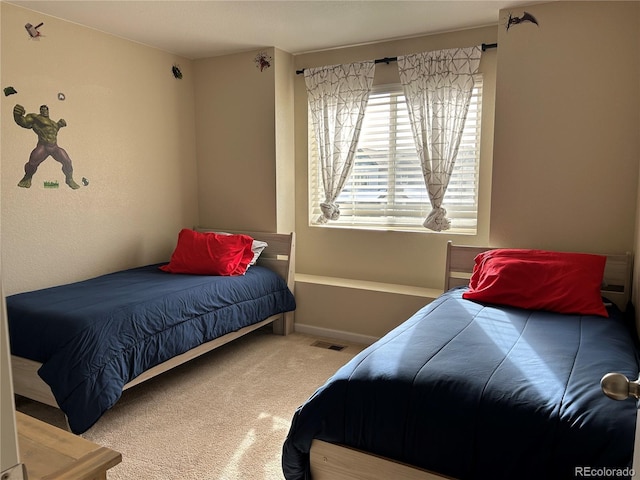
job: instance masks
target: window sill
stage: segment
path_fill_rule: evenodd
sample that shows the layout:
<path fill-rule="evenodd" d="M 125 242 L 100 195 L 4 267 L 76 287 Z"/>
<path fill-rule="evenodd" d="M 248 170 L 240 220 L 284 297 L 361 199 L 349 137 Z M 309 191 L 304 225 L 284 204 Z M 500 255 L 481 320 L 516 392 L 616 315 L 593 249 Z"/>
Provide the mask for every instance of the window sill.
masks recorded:
<path fill-rule="evenodd" d="M 323 228 L 347 230 L 370 231 L 388 231 L 412 233 L 422 234 L 451 235 L 458 235 L 473 236 L 477 235 L 477 231 L 469 229 L 450 229 L 445 231 L 437 232 L 427 229 L 423 227 L 391 226 L 382 225 L 378 226 L 366 225 L 368 226 L 346 225 L 342 225 L 333 223 L 321 224 L 310 223 L 309 226 L 313 228 Z"/>
<path fill-rule="evenodd" d="M 385 283 L 351 279 L 304 274 L 296 273 L 296 283 L 306 283 L 345 288 L 349 288 L 402 295 L 407 295 L 429 299 L 433 300 L 443 293 L 442 289 L 437 289 Z"/>

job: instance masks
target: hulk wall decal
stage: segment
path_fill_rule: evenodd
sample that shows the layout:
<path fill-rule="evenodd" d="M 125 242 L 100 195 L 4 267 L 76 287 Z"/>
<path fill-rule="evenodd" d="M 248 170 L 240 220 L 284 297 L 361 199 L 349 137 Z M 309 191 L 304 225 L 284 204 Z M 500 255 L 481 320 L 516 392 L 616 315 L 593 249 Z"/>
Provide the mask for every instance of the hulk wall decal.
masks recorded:
<path fill-rule="evenodd" d="M 41 105 L 39 114 L 33 113 L 25 114 L 25 108 L 17 103 L 13 110 L 14 119 L 18 125 L 24 128 L 33 130 L 38 135 L 38 143 L 31 153 L 28 162 L 24 165 L 25 174 L 18 184 L 19 187 L 30 188 L 33 176 L 42 162 L 50 156 L 62 165 L 62 171 L 65 176 L 65 182 L 71 189 L 77 189 L 81 187 L 73 180 L 73 168 L 71 159 L 65 150 L 57 145 L 57 134 L 59 129 L 67 125 L 65 120 L 61 119 L 56 122 L 49 118 L 49 109 L 47 105 Z"/>

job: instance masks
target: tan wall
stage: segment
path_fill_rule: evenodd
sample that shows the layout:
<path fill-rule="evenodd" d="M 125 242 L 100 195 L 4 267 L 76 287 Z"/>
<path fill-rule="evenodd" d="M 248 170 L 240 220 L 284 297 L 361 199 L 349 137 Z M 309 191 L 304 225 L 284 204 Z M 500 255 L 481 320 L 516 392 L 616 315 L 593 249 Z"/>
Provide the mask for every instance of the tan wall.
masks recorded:
<path fill-rule="evenodd" d="M 203 225 L 238 230 L 275 231 L 277 219 L 276 204 L 275 72 L 274 67 L 259 71 L 254 62 L 257 51 L 195 61 L 196 128 L 197 136 L 198 182 L 200 221 Z M 265 50 L 273 58 L 274 48 Z"/>
<path fill-rule="evenodd" d="M 63 283 L 130 266 L 168 260 L 180 228 L 197 223 L 193 72 L 191 61 L 7 4 L 2 2 L 1 80 L 3 88 L 12 85 L 19 93 L 1 98 L 2 275 L 6 294 Z M 14 122 L 12 111 L 17 102 L 29 112 L 38 112 L 41 104 L 48 104 L 52 120 L 65 119 L 68 125 L 58 132 L 58 142 L 69 154 L 73 162 L 75 179 L 79 184 L 84 176 L 90 183 L 75 191 L 67 187 L 59 164 L 50 157 L 42 163 L 29 189 L 16 186 L 24 173 L 23 167 L 38 139 L 34 132 L 20 127 Z M 24 24 L 44 21 L 41 39 L 31 40 L 26 33 Z M 175 63 L 183 70 L 183 80 L 176 80 L 170 71 Z M 59 189 L 44 189 L 44 180 L 57 180 Z M 65 93 L 66 101 L 57 100 L 58 92 Z"/>
<path fill-rule="evenodd" d="M 277 231 L 283 233 L 295 231 L 295 142 L 294 134 L 295 130 L 294 99 L 294 58 L 291 54 L 275 48 L 274 62 L 275 74 L 275 136 L 276 148 L 275 152 L 276 172 Z"/>
<path fill-rule="evenodd" d="M 359 284 L 351 286 L 337 286 L 327 282 L 307 282 L 303 279 L 296 282 L 295 292 L 297 305 L 295 316 L 296 330 L 304 333 L 352 341 L 364 344 L 370 344 L 400 324 L 434 299 L 427 296 L 414 293 L 410 288 L 404 292 L 388 291 L 375 285 L 372 289 L 364 288 Z"/>
<path fill-rule="evenodd" d="M 639 42 L 640 2 L 555 2 L 527 7 L 541 25 L 525 24 L 499 30 L 499 45 L 490 244 L 497 246 L 515 246 L 598 252 L 624 252 L 633 250 L 640 151 L 640 92 L 638 88 L 640 53 Z"/>

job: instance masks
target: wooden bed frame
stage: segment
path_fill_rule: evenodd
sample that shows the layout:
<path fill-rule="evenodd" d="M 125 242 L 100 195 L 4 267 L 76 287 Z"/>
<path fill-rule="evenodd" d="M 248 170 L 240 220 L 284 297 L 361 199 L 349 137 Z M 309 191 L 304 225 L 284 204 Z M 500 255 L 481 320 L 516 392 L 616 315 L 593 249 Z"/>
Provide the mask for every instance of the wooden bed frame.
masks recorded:
<path fill-rule="evenodd" d="M 271 323 L 275 334 L 287 335 L 293 331 L 294 317 L 294 311 L 283 314 L 274 315 L 260 322 L 230 333 L 203 344 L 147 370 L 124 386 L 123 390 L 130 388 L 240 337 L 255 330 Z M 284 278 L 290 290 L 294 293 L 295 249 L 295 233 L 285 234 L 243 231 L 229 233 L 243 233 L 268 244 L 258 259 L 257 264 L 268 268 L 274 271 Z M 59 407 L 48 385 L 36 374 L 42 363 L 12 355 L 11 358 L 14 393 L 57 408 Z M 208 232 L 221 231 L 208 228 L 196 227 L 195 231 Z"/>
<path fill-rule="evenodd" d="M 393 478 L 401 478 L 405 480 L 451 480 L 451 478 L 346 446 L 334 444 L 314 439 L 310 451 L 311 476 L 313 480 L 352 480 L 358 478 L 366 478 L 370 480 L 385 480 Z M 632 255 L 628 253 L 617 255 L 608 255 L 603 279 L 602 296 L 613 302 L 624 312 L 627 308 L 631 293 L 632 263 Z M 487 247 L 454 246 L 450 240 L 447 245 L 444 287 L 444 291 L 457 286 L 467 285 L 473 269 L 474 259 L 477 254 L 492 249 Z"/>

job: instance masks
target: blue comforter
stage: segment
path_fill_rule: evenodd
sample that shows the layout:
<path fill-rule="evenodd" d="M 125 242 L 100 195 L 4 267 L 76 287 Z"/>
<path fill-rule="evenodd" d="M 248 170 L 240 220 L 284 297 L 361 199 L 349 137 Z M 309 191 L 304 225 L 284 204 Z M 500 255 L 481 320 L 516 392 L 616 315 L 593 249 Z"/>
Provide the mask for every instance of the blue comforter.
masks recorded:
<path fill-rule="evenodd" d="M 71 431 L 80 434 L 93 425 L 120 397 L 124 385 L 149 368 L 208 341 L 280 313 L 295 310 L 295 300 L 283 279 L 265 267 L 251 266 L 244 276 L 227 277 L 171 274 L 159 270 L 156 264 L 110 274 L 71 284 L 9 296 L 6 300 L 12 354 L 43 363 L 38 373 L 51 388 L 58 404 L 67 416 Z"/>
<path fill-rule="evenodd" d="M 461 298 L 462 288 L 447 292 L 350 361 L 295 412 L 289 434 L 283 446 L 282 466 L 287 480 L 309 479 L 309 450 L 313 438 L 342 444 L 460 479 L 541 479 L 576 478 L 577 468 L 623 468 L 631 465 L 637 406 L 633 400 L 615 401 L 603 395 L 598 382 L 608 372 L 621 372 L 631 379 L 638 379 L 638 357 L 633 333 L 621 313 L 610 312 L 611 318 L 560 314 L 478 304 Z"/>

